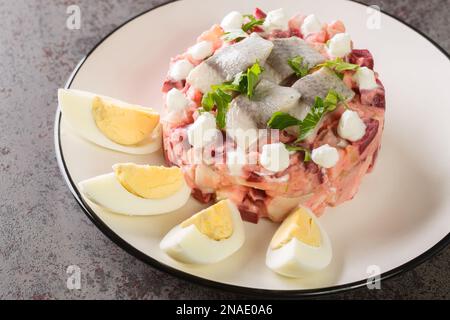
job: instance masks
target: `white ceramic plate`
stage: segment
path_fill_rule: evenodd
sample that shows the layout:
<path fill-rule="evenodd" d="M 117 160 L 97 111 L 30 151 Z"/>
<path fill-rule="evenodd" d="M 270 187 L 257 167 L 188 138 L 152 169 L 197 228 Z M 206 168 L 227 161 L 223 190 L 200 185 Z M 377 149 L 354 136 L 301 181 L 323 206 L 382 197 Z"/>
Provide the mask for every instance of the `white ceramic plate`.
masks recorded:
<path fill-rule="evenodd" d="M 332 264 L 323 272 L 303 280 L 287 279 L 277 275 L 265 267 L 265 252 L 276 225 L 264 220 L 257 225 L 245 223 L 247 240 L 240 251 L 223 262 L 208 266 L 193 267 L 176 263 L 161 252 L 158 245 L 163 236 L 174 226 L 202 207 L 194 199 L 178 212 L 156 217 L 127 217 L 109 213 L 82 199 L 75 185 L 83 179 L 110 172 L 113 164 L 120 162 L 163 164 L 162 152 L 147 156 L 133 156 L 106 150 L 81 139 L 69 131 L 58 110 L 56 117 L 56 149 L 61 168 L 73 193 L 85 212 L 102 231 L 125 250 L 151 265 L 181 277 L 210 286 L 255 294 L 273 294 L 277 296 L 313 295 L 339 291 L 364 285 L 367 279 L 377 267 L 386 278 L 417 265 L 449 243 L 450 207 L 450 150 L 448 146 L 450 109 L 450 64 L 445 52 L 423 36 L 397 20 L 385 14 L 381 15 L 381 30 L 369 30 L 366 26 L 368 15 L 366 6 L 350 1 L 303 0 L 225 1 L 185 0 L 164 5 L 132 19 L 101 42 L 79 65 L 68 82 L 67 87 L 85 90 L 160 109 L 163 104 L 161 86 L 168 67 L 169 59 L 194 43 L 197 36 L 232 10 L 251 13 L 256 5 L 266 10 L 283 7 L 291 13 L 315 13 L 322 21 L 343 20 L 357 47 L 370 49 L 375 57 L 376 67 L 387 90 L 386 126 L 382 148 L 376 170 L 365 178 L 361 188 L 355 199 L 336 208 L 329 208 L 321 220 L 332 241 L 334 252 Z"/>

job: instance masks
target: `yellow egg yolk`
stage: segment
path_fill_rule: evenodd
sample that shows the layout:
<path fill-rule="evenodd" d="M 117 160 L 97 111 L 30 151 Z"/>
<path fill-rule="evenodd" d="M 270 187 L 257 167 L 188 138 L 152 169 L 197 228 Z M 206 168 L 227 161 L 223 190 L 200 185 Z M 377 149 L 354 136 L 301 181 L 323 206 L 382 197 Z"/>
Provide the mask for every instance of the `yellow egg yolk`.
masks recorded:
<path fill-rule="evenodd" d="M 128 164 L 118 164 L 113 167 L 116 176 L 118 180 L 129 192 L 146 199 L 158 199 L 165 198 L 174 194 L 181 188 L 184 182 L 183 174 L 180 168 L 176 167 L 171 167 L 171 168 L 155 166 Z"/>
<path fill-rule="evenodd" d="M 314 247 L 321 247 L 321 236 L 320 229 L 308 213 L 306 209 L 299 208 L 288 216 L 283 222 L 275 234 L 270 245 L 273 250 L 278 249 L 288 243 L 294 238 L 301 242 Z"/>
<path fill-rule="evenodd" d="M 233 230 L 233 225 L 230 206 L 229 208 L 226 200 L 223 200 L 212 206 L 208 208 L 201 211 L 182 223 L 180 226 L 184 228 L 194 224 L 200 232 L 208 237 L 217 241 L 227 239 L 232 236 Z"/>
<path fill-rule="evenodd" d="M 137 106 L 119 106 L 112 103 L 106 102 L 99 97 L 94 97 L 92 105 L 92 112 L 95 123 L 102 133 L 111 140 L 119 144 L 127 146 L 138 144 L 148 138 L 159 123 L 160 118 L 159 114 L 150 109 Z"/>

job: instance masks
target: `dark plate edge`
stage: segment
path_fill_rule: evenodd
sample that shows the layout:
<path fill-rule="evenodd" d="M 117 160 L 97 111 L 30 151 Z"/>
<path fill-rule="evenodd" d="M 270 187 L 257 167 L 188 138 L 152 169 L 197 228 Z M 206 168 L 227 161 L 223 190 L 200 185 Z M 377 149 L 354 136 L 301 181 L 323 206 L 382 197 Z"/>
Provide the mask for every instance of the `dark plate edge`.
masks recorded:
<path fill-rule="evenodd" d="M 69 173 L 65 162 L 61 144 L 60 130 L 61 118 L 61 114 L 59 106 L 56 113 L 54 135 L 55 133 L 55 148 L 58 165 L 65 180 L 72 194 L 83 211 L 94 224 L 104 234 L 112 241 L 128 253 L 147 264 L 159 270 L 170 274 L 184 280 L 199 284 L 203 286 L 240 294 L 257 297 L 268 298 L 296 298 L 321 296 L 335 294 L 360 288 L 366 285 L 367 279 L 362 280 L 343 285 L 307 290 L 273 290 L 253 288 L 231 285 L 202 278 L 186 273 L 162 263 L 154 259 L 135 248 L 119 236 L 104 223 L 95 213 L 83 199 Z M 450 233 L 432 247 L 420 255 L 404 264 L 389 271 L 382 273 L 379 281 L 383 281 L 410 270 L 418 266 L 447 247 L 450 243 Z M 66 83 L 65 88 L 69 89 L 77 74 L 87 59 L 101 44 L 122 27 L 130 22 L 151 11 L 181 0 L 176 0 L 171 2 L 162 4 L 136 15 L 117 27 L 107 35 L 98 43 L 89 52 L 78 64 L 74 70 Z M 414 27 L 394 16 L 381 10 L 385 14 L 391 17 L 410 28 L 430 42 L 450 60 L 450 55 L 432 39 Z M 354 2 L 366 7 L 367 5 L 355 0 L 346 0 Z"/>

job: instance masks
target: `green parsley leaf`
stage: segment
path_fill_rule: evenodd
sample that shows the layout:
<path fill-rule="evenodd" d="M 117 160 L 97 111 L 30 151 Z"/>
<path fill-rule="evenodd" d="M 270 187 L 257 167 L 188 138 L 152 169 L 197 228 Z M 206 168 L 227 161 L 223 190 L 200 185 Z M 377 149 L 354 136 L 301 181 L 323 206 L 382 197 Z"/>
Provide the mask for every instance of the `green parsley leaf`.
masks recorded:
<path fill-rule="evenodd" d="M 213 91 L 220 90 L 224 92 L 230 93 L 234 92 L 239 91 L 239 88 L 235 85 L 233 83 L 227 82 L 219 85 L 215 85 L 211 86 L 211 87 Z"/>
<path fill-rule="evenodd" d="M 216 97 L 220 97 L 219 98 L 221 102 L 222 101 L 227 104 L 231 102 L 232 100 L 232 96 L 229 94 L 225 92 L 221 89 L 220 88 L 216 90 Z M 216 99 L 215 98 L 217 104 L 218 101 L 217 98 Z"/>
<path fill-rule="evenodd" d="M 217 89 L 215 93 L 215 101 L 217 109 L 216 121 L 217 125 L 220 129 L 224 129 L 225 128 L 226 118 L 226 114 L 228 110 L 229 105 L 232 99 L 231 95 L 226 93 L 220 89 Z"/>
<path fill-rule="evenodd" d="M 328 111 L 333 111 L 336 107 L 338 103 L 342 100 L 341 96 L 334 90 L 330 89 L 328 93 L 324 100 L 323 99 L 323 104 L 327 112 Z"/>
<path fill-rule="evenodd" d="M 198 110 L 201 112 L 207 112 L 211 111 L 216 106 L 217 113 L 216 118 L 217 126 L 222 129 L 225 127 L 225 121 L 226 113 L 228 110 L 228 106 L 232 99 L 232 95 L 227 93 L 219 86 L 215 88 L 213 92 L 210 92 L 204 95 L 202 99 L 202 108 Z"/>
<path fill-rule="evenodd" d="M 229 94 L 220 88 L 217 88 L 215 92 L 215 98 L 216 106 L 221 103 L 226 104 L 230 103 L 232 99 L 232 95 Z"/>
<path fill-rule="evenodd" d="M 329 60 L 319 65 L 319 67 L 327 67 L 333 70 L 338 73 L 341 73 L 348 70 L 356 71 L 359 67 L 359 65 L 344 62 L 342 58 L 337 58 L 334 60 Z"/>
<path fill-rule="evenodd" d="M 250 21 L 242 26 L 242 30 L 245 32 L 251 31 L 255 26 L 263 25 L 264 21 L 264 19 L 257 19 L 252 15 L 246 15 L 243 17 L 247 17 Z"/>
<path fill-rule="evenodd" d="M 320 97 L 316 97 L 315 103 L 311 110 L 303 120 L 300 125 L 300 135 L 297 140 L 297 141 L 301 141 L 305 139 L 315 128 L 321 120 L 323 116 L 325 113 L 325 109 L 323 106 L 323 101 Z"/>
<path fill-rule="evenodd" d="M 275 112 L 270 119 L 267 124 L 269 128 L 282 130 L 289 127 L 299 125 L 301 124 L 301 120 L 299 120 L 296 118 L 286 113 L 282 112 Z"/>
<path fill-rule="evenodd" d="M 202 99 L 202 106 L 205 112 L 206 111 L 211 111 L 213 108 L 215 103 L 214 99 L 214 95 L 211 91 L 210 93 L 205 94 Z"/>
<path fill-rule="evenodd" d="M 330 90 L 324 100 L 320 97 L 316 97 L 315 102 L 310 111 L 301 123 L 299 127 L 300 127 L 300 135 L 297 141 L 302 141 L 312 132 L 322 119 L 324 115 L 328 112 L 334 111 L 336 108 L 338 103 L 344 101 L 343 97 L 334 90 Z"/>
<path fill-rule="evenodd" d="M 241 72 L 236 75 L 234 80 L 232 83 L 239 93 L 244 94 L 248 93 L 247 92 L 248 83 L 247 80 L 247 73 Z"/>
<path fill-rule="evenodd" d="M 328 93 L 324 101 L 324 104 L 327 109 L 327 113 L 328 112 L 334 111 L 339 103 L 343 103 L 345 108 L 348 109 L 349 107 L 343 96 L 338 93 L 334 90 L 331 89 Z"/>
<path fill-rule="evenodd" d="M 288 60 L 288 62 L 289 66 L 293 69 L 296 75 L 301 78 L 305 76 L 309 73 L 309 69 L 308 65 L 304 63 L 304 58 L 300 56 L 298 56 Z"/>
<path fill-rule="evenodd" d="M 286 149 L 289 151 L 303 151 L 304 153 L 304 162 L 308 162 L 312 160 L 311 155 L 311 151 L 305 147 L 299 146 L 286 145 Z"/>
<path fill-rule="evenodd" d="M 249 98 L 253 97 L 255 87 L 258 82 L 259 78 L 261 74 L 264 70 L 257 61 L 254 65 L 247 69 L 247 72 L 241 72 L 235 76 L 235 78 L 233 82 L 226 85 L 225 90 L 235 91 L 242 94 L 246 94 Z"/>
<path fill-rule="evenodd" d="M 322 119 L 324 115 L 328 112 L 334 111 L 340 102 L 345 102 L 342 96 L 333 90 L 329 90 L 329 91 L 325 98 L 316 97 L 313 105 L 310 111 L 302 121 L 284 112 L 274 112 L 267 124 L 269 128 L 283 130 L 292 126 L 299 126 L 300 133 L 296 141 L 299 142 L 305 139 L 316 127 Z"/>
<path fill-rule="evenodd" d="M 233 82 L 226 82 L 222 84 L 211 86 L 212 91 L 205 94 L 202 99 L 202 107 L 198 112 L 211 112 L 216 106 L 216 118 L 217 126 L 221 129 L 225 128 L 226 116 L 230 104 L 233 98 L 233 94 L 236 93 L 246 94 L 250 98 L 253 96 L 255 87 L 258 81 L 260 74 L 264 71 L 257 61 L 252 67 L 248 68 L 247 72 L 237 74 Z"/>
<path fill-rule="evenodd" d="M 263 71 L 263 68 L 260 66 L 258 60 L 254 65 L 247 70 L 247 97 L 252 98 L 254 94 L 254 89 L 256 85 L 258 82 L 259 77 Z"/>
<path fill-rule="evenodd" d="M 242 40 L 247 37 L 248 37 L 248 34 L 241 29 L 230 32 L 226 32 L 222 37 L 222 38 L 225 42 L 229 42 L 234 41 L 238 42 Z"/>

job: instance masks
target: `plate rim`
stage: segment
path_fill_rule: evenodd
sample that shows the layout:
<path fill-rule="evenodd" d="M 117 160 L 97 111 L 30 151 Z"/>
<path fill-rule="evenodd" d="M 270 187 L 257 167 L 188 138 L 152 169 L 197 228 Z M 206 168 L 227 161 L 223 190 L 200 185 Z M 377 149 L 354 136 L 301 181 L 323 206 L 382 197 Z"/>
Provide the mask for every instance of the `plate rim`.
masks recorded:
<path fill-rule="evenodd" d="M 345 284 L 314 289 L 286 290 L 263 289 L 234 285 L 206 279 L 174 268 L 155 259 L 137 249 L 116 233 L 105 223 L 101 219 L 83 199 L 70 174 L 65 161 L 62 148 L 60 130 L 62 113 L 58 104 L 56 112 L 54 127 L 54 140 L 57 163 L 63 177 L 78 205 L 96 227 L 115 244 L 132 256 L 158 270 L 179 278 L 208 288 L 212 288 L 243 295 L 269 298 L 294 298 L 324 296 L 350 291 L 363 287 L 367 284 L 367 279 L 357 281 Z M 393 269 L 382 273 L 377 281 L 381 282 L 411 270 L 415 268 L 440 252 L 450 244 L 450 233 L 449 233 L 433 246 L 413 259 Z M 134 16 L 117 26 L 97 43 L 78 63 L 65 84 L 64 88 L 69 89 L 78 73 L 84 64 L 97 48 L 116 32 L 123 27 L 134 20 L 150 12 L 159 8 L 182 0 L 176 0 L 160 4 L 144 11 Z M 450 60 L 450 54 L 441 47 L 438 43 L 422 32 L 401 19 L 380 9 L 380 12 L 396 20 L 409 28 L 427 40 Z M 356 0 L 347 0 L 366 7 L 370 6 Z"/>

